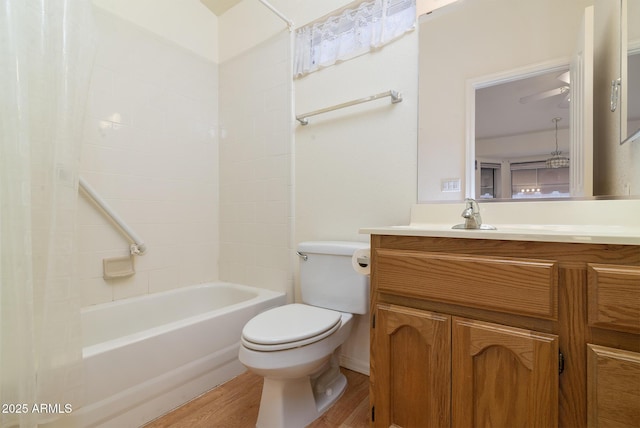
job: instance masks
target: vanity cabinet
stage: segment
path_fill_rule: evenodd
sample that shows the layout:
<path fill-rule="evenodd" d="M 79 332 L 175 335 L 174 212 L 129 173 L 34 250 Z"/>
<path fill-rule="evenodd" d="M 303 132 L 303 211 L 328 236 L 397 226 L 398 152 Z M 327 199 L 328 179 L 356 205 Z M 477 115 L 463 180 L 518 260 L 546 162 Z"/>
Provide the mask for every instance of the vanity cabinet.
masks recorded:
<path fill-rule="evenodd" d="M 408 308 L 382 304 L 377 307 L 376 317 L 375 340 L 377 344 L 375 396 L 379 398 L 376 404 L 375 426 L 419 427 L 470 426 L 553 426 L 557 418 L 558 389 L 557 382 L 557 337 L 505 326 Z M 528 400 L 532 396 L 544 398 L 541 400 Z"/>
<path fill-rule="evenodd" d="M 640 424 L 640 353 L 588 344 L 588 427 L 622 427 L 637 428 Z"/>
<path fill-rule="evenodd" d="M 373 234 L 371 240 L 372 271 L 370 395 L 373 427 L 551 427 L 610 426 L 607 412 L 629 415 L 627 422 L 640 415 L 640 395 L 635 392 L 640 386 L 640 318 L 632 312 L 640 304 L 640 284 L 635 275 L 640 273 L 640 246 L 384 235 Z M 610 301 L 624 295 L 622 307 L 616 309 Z"/>
<path fill-rule="evenodd" d="M 450 425 L 451 337 L 451 317 L 426 311 L 417 310 L 412 308 L 380 304 L 376 311 L 376 325 L 374 331 L 376 346 L 376 358 L 371 361 L 372 366 L 377 366 L 373 393 L 377 398 L 372 416 L 374 426 L 423 427 L 441 427 Z"/>
<path fill-rule="evenodd" d="M 549 427 L 556 426 L 558 415 L 558 345 L 557 336 L 480 321 L 454 318 L 452 349 L 452 427 Z"/>
<path fill-rule="evenodd" d="M 588 264 L 588 323 L 592 328 L 606 332 L 602 338 L 593 337 L 587 347 L 587 381 L 588 427 L 640 427 L 640 353 L 603 345 L 612 344 L 606 339 L 616 334 L 632 333 L 632 341 L 640 335 L 640 268 L 628 266 Z"/>

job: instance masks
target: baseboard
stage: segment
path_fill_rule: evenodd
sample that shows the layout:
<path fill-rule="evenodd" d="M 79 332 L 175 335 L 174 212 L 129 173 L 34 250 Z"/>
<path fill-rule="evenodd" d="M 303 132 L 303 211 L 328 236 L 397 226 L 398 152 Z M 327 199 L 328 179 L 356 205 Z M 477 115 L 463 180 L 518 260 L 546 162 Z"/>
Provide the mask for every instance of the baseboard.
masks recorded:
<path fill-rule="evenodd" d="M 341 355 L 340 358 L 340 365 L 346 368 L 360 373 L 369 376 L 369 360 L 364 361 L 352 358 L 352 357 Z"/>

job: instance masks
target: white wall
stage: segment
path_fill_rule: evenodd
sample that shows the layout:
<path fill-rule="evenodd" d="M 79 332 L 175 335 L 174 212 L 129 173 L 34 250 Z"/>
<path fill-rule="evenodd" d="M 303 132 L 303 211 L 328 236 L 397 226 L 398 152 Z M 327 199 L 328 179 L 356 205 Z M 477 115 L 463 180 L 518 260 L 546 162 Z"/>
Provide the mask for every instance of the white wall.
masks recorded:
<path fill-rule="evenodd" d="M 102 277 L 102 258 L 127 255 L 128 243 L 84 197 L 79 199 L 80 271 L 84 289 L 84 304 L 92 304 L 218 279 L 218 210 L 217 65 L 129 22 L 96 9 L 97 50 L 88 106 L 80 173 L 113 207 L 147 243 L 148 253 L 135 259 L 136 274 L 130 278 L 105 281 Z"/>
<path fill-rule="evenodd" d="M 359 235 L 358 231 L 360 227 L 408 223 L 409 209 L 416 199 L 416 175 L 417 59 L 417 34 L 412 32 L 380 50 L 316 72 L 296 81 L 296 113 L 302 113 L 394 89 L 403 94 L 403 101 L 394 105 L 386 98 L 312 117 L 308 126 L 296 125 L 296 237 L 297 241 L 328 239 L 368 240 L 368 236 Z"/>
<path fill-rule="evenodd" d="M 92 0 L 93 4 L 139 26 L 160 37 L 211 61 L 218 62 L 218 18 L 198 0 Z"/>

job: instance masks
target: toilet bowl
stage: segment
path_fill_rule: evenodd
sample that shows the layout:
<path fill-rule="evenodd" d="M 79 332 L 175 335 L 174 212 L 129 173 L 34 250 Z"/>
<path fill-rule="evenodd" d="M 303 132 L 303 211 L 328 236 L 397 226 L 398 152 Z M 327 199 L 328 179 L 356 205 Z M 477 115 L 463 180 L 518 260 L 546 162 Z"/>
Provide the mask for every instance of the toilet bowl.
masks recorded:
<path fill-rule="evenodd" d="M 257 427 L 303 427 L 319 417 L 323 413 L 342 395 L 346 386 L 346 379 L 339 369 L 338 361 L 340 345 L 348 338 L 352 324 L 352 314 L 339 313 L 340 317 L 337 327 L 328 335 L 320 334 L 321 338 L 309 337 L 303 340 L 308 344 L 291 348 L 268 351 L 264 348 L 260 351 L 249 348 L 252 344 L 243 338 L 239 354 L 240 361 L 253 372 L 264 377 L 264 381 Z M 294 305 L 288 305 L 270 311 L 274 311 Z"/>
<path fill-rule="evenodd" d="M 297 247 L 302 258 L 300 276 L 303 303 L 295 303 L 271 309 L 256 316 L 245 325 L 242 333 L 239 359 L 248 369 L 264 378 L 259 414 L 256 426 L 262 428 L 298 428 L 306 426 L 325 412 L 344 392 L 347 382 L 339 367 L 339 349 L 351 333 L 353 313 L 365 313 L 368 302 L 368 278 L 355 272 L 351 264 L 351 256 L 356 249 L 367 248 L 367 243 L 333 242 L 302 243 Z"/>

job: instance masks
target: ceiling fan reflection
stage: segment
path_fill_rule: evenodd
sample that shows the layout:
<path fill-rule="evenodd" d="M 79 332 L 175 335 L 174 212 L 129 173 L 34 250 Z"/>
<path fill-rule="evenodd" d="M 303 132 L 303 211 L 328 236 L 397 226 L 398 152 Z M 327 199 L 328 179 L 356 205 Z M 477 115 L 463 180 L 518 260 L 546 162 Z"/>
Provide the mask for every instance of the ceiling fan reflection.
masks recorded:
<path fill-rule="evenodd" d="M 561 108 L 568 108 L 570 101 L 570 81 L 569 70 L 557 76 L 557 79 L 565 83 L 565 85 L 555 88 L 539 92 L 526 96 L 520 98 L 519 100 L 521 104 L 525 104 L 561 95 L 565 95 L 557 106 Z"/>

